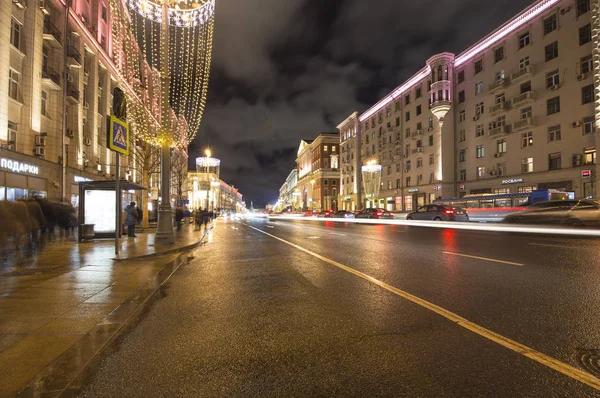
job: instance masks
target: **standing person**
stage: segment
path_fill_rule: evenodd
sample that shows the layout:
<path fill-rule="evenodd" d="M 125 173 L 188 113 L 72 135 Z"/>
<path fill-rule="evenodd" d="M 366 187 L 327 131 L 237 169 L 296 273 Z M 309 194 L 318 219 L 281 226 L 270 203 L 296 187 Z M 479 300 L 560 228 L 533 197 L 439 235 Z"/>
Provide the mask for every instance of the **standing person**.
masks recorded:
<path fill-rule="evenodd" d="M 136 203 L 134 202 L 130 202 L 130 203 L 126 208 L 126 214 L 125 223 L 127 226 L 127 231 L 128 237 L 137 237 L 134 233 L 136 223 L 138 214 L 136 208 Z"/>
<path fill-rule="evenodd" d="M 194 215 L 194 219 L 195 225 L 197 230 L 200 230 L 202 221 L 202 212 L 200 208 L 199 208 L 195 210 Z"/>
<path fill-rule="evenodd" d="M 202 221 L 204 225 L 205 230 L 207 229 L 207 225 L 210 220 L 210 214 L 208 210 L 206 209 L 205 208 L 202 212 Z"/>
<path fill-rule="evenodd" d="M 185 225 L 189 225 L 190 223 L 190 219 L 191 213 L 190 211 L 186 206 L 183 212 L 183 216 L 185 220 Z"/>
<path fill-rule="evenodd" d="M 143 213 L 139 206 L 136 206 L 135 209 L 136 209 L 137 219 L 137 224 L 141 225 L 142 223 L 143 217 Z"/>
<path fill-rule="evenodd" d="M 183 211 L 181 207 L 177 207 L 175 211 L 175 216 L 177 228 L 177 231 L 181 231 L 182 227 L 182 225 Z"/>

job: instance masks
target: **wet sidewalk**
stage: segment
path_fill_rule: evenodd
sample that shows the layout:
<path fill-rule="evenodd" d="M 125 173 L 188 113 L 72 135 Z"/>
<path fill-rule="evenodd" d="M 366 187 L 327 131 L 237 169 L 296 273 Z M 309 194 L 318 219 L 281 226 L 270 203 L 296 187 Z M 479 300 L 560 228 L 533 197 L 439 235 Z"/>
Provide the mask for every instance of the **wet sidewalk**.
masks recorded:
<path fill-rule="evenodd" d="M 182 253 L 196 246 L 205 235 L 205 230 L 198 231 L 191 225 L 176 233 L 176 243 L 171 245 L 154 245 L 154 233 L 137 233 L 137 238 L 123 238 L 120 243 L 120 255 L 118 259 L 114 258 L 114 240 L 104 240 L 82 243 L 67 239 L 49 243 L 35 255 L 0 266 L 0 397 L 13 396 L 34 381 L 37 386 L 31 387 L 22 396 L 28 396 L 40 391 L 53 391 L 52 386 L 43 385 L 51 381 L 42 373 L 48 371 L 51 364 L 60 362 L 60 358 L 74 356 L 79 357 L 74 361 L 83 366 L 82 358 L 93 357 L 141 307 L 160 286 L 186 260 Z M 70 367 L 74 373 L 78 366 L 71 363 Z"/>

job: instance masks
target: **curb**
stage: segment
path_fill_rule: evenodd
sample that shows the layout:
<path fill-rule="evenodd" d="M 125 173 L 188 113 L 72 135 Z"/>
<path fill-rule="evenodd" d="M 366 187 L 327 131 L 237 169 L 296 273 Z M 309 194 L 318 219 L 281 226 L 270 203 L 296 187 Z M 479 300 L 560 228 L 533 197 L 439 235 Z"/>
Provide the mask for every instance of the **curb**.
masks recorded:
<path fill-rule="evenodd" d="M 106 316 L 105 320 L 90 330 L 80 339 L 70 347 L 53 362 L 47 366 L 20 391 L 13 397 L 68 396 L 74 396 L 83 386 L 88 377 L 92 374 L 94 367 L 105 353 L 109 352 L 116 341 L 135 327 L 135 322 L 153 302 L 162 297 L 162 289 L 166 283 L 181 266 L 188 263 L 184 252 L 174 260 L 168 263 L 150 280 L 142 285 L 114 310 Z M 199 241 L 186 247 L 198 247 L 206 236 L 206 231 Z M 168 253 L 160 253 L 156 256 Z"/>
<path fill-rule="evenodd" d="M 205 229 L 203 234 L 198 241 L 184 246 L 172 249 L 166 251 L 147 254 L 137 256 L 123 257 L 117 257 L 111 258 L 115 261 L 140 260 L 138 259 L 150 258 L 154 257 L 182 252 L 194 249 L 199 246 L 202 241 L 206 236 L 207 233 L 214 228 L 214 223 L 209 229 Z"/>

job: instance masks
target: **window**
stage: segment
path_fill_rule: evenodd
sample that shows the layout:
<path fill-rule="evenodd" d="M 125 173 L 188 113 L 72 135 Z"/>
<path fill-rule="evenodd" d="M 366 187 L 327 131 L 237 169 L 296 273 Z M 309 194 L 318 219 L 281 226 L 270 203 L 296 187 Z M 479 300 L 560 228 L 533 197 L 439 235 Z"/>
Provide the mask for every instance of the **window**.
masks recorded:
<path fill-rule="evenodd" d="M 483 114 L 484 112 L 484 104 L 482 101 L 480 104 L 479 102 L 476 106 L 475 114 L 478 116 Z"/>
<path fill-rule="evenodd" d="M 581 88 L 582 98 L 582 104 L 585 104 L 590 103 L 594 101 L 594 89 L 592 84 L 591 84 Z"/>
<path fill-rule="evenodd" d="M 464 70 L 461 70 L 458 74 L 457 78 L 458 80 L 458 84 L 463 83 L 465 79 L 465 75 Z"/>
<path fill-rule="evenodd" d="M 484 125 L 482 124 L 477 124 L 476 127 L 476 137 L 480 137 L 484 135 L 485 131 L 484 130 Z"/>
<path fill-rule="evenodd" d="M 465 100 L 465 91 L 463 90 L 458 93 L 458 101 L 459 103 L 463 103 Z"/>
<path fill-rule="evenodd" d="M 405 132 L 405 138 L 410 138 L 411 135 L 410 128 L 407 128 Z"/>
<path fill-rule="evenodd" d="M 459 151 L 459 162 L 464 162 L 466 159 L 466 151 L 467 150 L 463 149 Z"/>
<path fill-rule="evenodd" d="M 506 163 L 498 163 L 496 167 L 498 176 L 502 176 L 506 175 Z M 510 192 L 505 192 L 508 193 Z"/>
<path fill-rule="evenodd" d="M 595 147 L 584 148 L 584 161 L 586 165 L 596 164 L 596 151 Z"/>
<path fill-rule="evenodd" d="M 532 116 L 532 108 L 530 107 L 525 108 L 521 109 L 520 114 L 521 112 L 521 120 L 522 120 L 533 117 Z"/>
<path fill-rule="evenodd" d="M 324 181 L 324 185 L 327 186 L 328 184 L 328 180 L 325 179 Z"/>
<path fill-rule="evenodd" d="M 418 148 L 422 148 L 422 142 L 421 140 L 417 140 L 416 143 L 416 147 Z"/>
<path fill-rule="evenodd" d="M 531 41 L 530 39 L 530 35 L 529 31 L 528 31 L 519 35 L 519 49 L 521 49 L 529 45 Z"/>
<path fill-rule="evenodd" d="M 391 108 L 392 107 L 386 107 L 386 117 L 392 116 L 391 115 L 392 111 Z"/>
<path fill-rule="evenodd" d="M 22 25 L 19 23 L 13 18 L 11 20 L 10 42 L 15 48 L 20 49 L 20 41 Z"/>
<path fill-rule="evenodd" d="M 531 81 L 526 81 L 528 82 L 521 83 L 520 86 L 520 94 L 524 94 L 524 93 L 532 91 L 531 90 Z"/>
<path fill-rule="evenodd" d="M 475 74 L 477 74 L 483 71 L 483 60 L 481 59 L 474 62 L 475 69 Z"/>
<path fill-rule="evenodd" d="M 519 67 L 520 69 L 524 69 L 530 65 L 530 58 L 531 57 L 527 56 L 521 59 L 520 59 L 519 63 Z"/>
<path fill-rule="evenodd" d="M 406 161 L 405 171 L 408 172 L 411 170 L 411 161 L 409 160 Z"/>
<path fill-rule="evenodd" d="M 459 180 L 462 182 L 466 181 L 466 169 L 461 169 L 459 174 L 460 176 L 459 175 Z"/>
<path fill-rule="evenodd" d="M 522 158 L 521 166 L 521 172 L 524 173 L 528 173 L 533 172 L 533 158 L 531 157 L 527 157 L 529 158 Z"/>
<path fill-rule="evenodd" d="M 557 29 L 557 19 L 556 14 L 551 15 L 551 16 L 544 20 L 544 35 L 546 35 L 552 32 Z"/>
<path fill-rule="evenodd" d="M 504 139 L 497 141 L 497 150 L 496 152 L 501 154 L 506 152 L 506 140 Z"/>
<path fill-rule="evenodd" d="M 583 132 L 584 130 L 584 134 L 591 134 L 596 132 L 595 121 L 594 116 L 588 116 L 590 117 L 585 117 L 583 120 L 584 127 Z"/>
<path fill-rule="evenodd" d="M 434 122 L 433 117 L 430 117 L 429 120 L 429 129 L 433 129 L 434 126 Z"/>
<path fill-rule="evenodd" d="M 391 165 L 390 167 L 389 165 L 387 168 L 387 175 L 391 175 L 392 169 Z"/>
<path fill-rule="evenodd" d="M 422 109 L 421 105 L 418 105 L 416 108 L 416 115 L 421 115 L 422 111 Z"/>
<path fill-rule="evenodd" d="M 406 122 L 410 121 L 410 112 L 406 112 L 405 115 L 405 121 L 408 121 Z"/>
<path fill-rule="evenodd" d="M 405 147 L 405 156 L 408 157 L 410 153 L 410 144 L 407 144 Z"/>
<path fill-rule="evenodd" d="M 522 144 L 522 148 L 531 147 L 533 144 L 533 137 L 532 132 L 525 132 L 527 133 L 522 133 L 521 138 Z"/>
<path fill-rule="evenodd" d="M 417 124 L 417 130 L 422 130 L 422 124 L 423 123 L 419 122 Z"/>
<path fill-rule="evenodd" d="M 476 158 L 483 158 L 485 154 L 484 153 L 484 145 L 482 144 L 478 145 L 477 144 L 476 151 Z"/>
<path fill-rule="evenodd" d="M 560 84 L 559 71 L 558 69 L 551 72 L 547 73 L 546 77 L 547 81 L 547 88 L 552 88 L 553 86 L 557 86 Z"/>
<path fill-rule="evenodd" d="M 417 158 L 417 162 L 416 166 L 417 168 L 421 168 L 422 166 L 422 158 Z"/>
<path fill-rule="evenodd" d="M 399 127 L 400 125 L 400 119 L 398 116 L 396 119 L 396 127 Z"/>
<path fill-rule="evenodd" d="M 553 97 L 555 98 L 548 99 L 547 102 L 547 115 L 555 114 L 556 113 L 560 112 L 560 97 Z"/>
<path fill-rule="evenodd" d="M 546 62 L 547 62 L 557 57 L 558 57 L 558 42 L 556 41 L 552 43 L 551 43 L 546 46 L 545 47 L 545 58 Z"/>
<path fill-rule="evenodd" d="M 399 111 L 400 109 L 400 101 L 395 101 L 395 111 Z"/>
<path fill-rule="evenodd" d="M 583 14 L 589 11 L 590 9 L 590 0 L 577 0 L 577 14 L 578 16 Z"/>
<path fill-rule="evenodd" d="M 556 125 L 548 127 L 548 140 L 549 142 L 560 141 L 561 139 L 561 126 L 559 125 Z"/>
<path fill-rule="evenodd" d="M 495 63 L 502 61 L 504 58 L 504 47 L 500 47 L 494 50 L 494 55 Z"/>
<path fill-rule="evenodd" d="M 592 56 L 593 55 L 589 55 L 581 58 L 580 63 L 581 66 L 580 71 L 582 74 L 585 73 L 590 73 L 593 71 Z"/>
<path fill-rule="evenodd" d="M 466 112 L 463 110 L 459 112 L 459 122 L 464 122 L 466 119 Z"/>
<path fill-rule="evenodd" d="M 107 9 L 105 4 L 102 4 L 102 12 L 101 17 L 102 15 L 102 20 L 106 22 L 107 20 Z"/>
<path fill-rule="evenodd" d="M 423 182 L 422 174 L 418 174 L 420 175 L 417 175 L 417 185 L 421 185 Z"/>
<path fill-rule="evenodd" d="M 431 154 L 429 156 L 429 165 L 433 165 L 434 163 L 434 156 L 435 155 Z"/>
<path fill-rule="evenodd" d="M 9 120 L 8 123 L 8 150 L 12 151 L 16 151 L 17 145 L 16 140 L 17 142 L 17 123 L 14 122 Z"/>
<path fill-rule="evenodd" d="M 415 90 L 415 96 L 418 100 L 419 97 L 420 99 L 422 95 L 422 91 L 421 87 L 417 87 Z"/>
<path fill-rule="evenodd" d="M 405 101 L 405 105 L 409 105 L 410 103 L 410 94 L 408 94 L 404 97 Z"/>
<path fill-rule="evenodd" d="M 396 189 L 400 189 L 401 187 L 401 181 L 400 179 L 396 179 Z"/>
<path fill-rule="evenodd" d="M 331 151 L 335 153 L 337 150 L 335 145 L 332 145 L 331 149 L 333 150 Z"/>
<path fill-rule="evenodd" d="M 496 95 L 495 99 L 495 103 L 497 104 L 506 102 L 505 92 L 500 94 Z"/>
<path fill-rule="evenodd" d="M 561 169 L 561 153 L 552 153 L 554 154 L 549 154 L 549 170 L 557 170 Z"/>
<path fill-rule="evenodd" d="M 326 145 L 323 146 L 323 151 L 326 152 L 328 152 L 328 146 Z"/>
<path fill-rule="evenodd" d="M 41 94 L 41 114 L 45 116 L 47 112 L 47 93 L 46 91 L 42 91 Z"/>
<path fill-rule="evenodd" d="M 485 166 L 478 166 L 476 170 L 477 179 L 484 178 L 485 176 Z"/>
<path fill-rule="evenodd" d="M 466 131 L 464 130 L 460 130 L 459 133 L 459 142 L 464 142 L 466 139 Z"/>
<path fill-rule="evenodd" d="M 9 97 L 15 100 L 18 100 L 19 90 L 19 74 L 15 71 L 13 69 L 9 69 Z"/>
<path fill-rule="evenodd" d="M 583 45 L 591 41 L 592 37 L 591 30 L 591 23 L 579 28 L 579 45 Z"/>
<path fill-rule="evenodd" d="M 484 89 L 484 85 L 483 81 L 480 81 L 475 84 L 475 94 L 477 95 L 481 93 L 483 93 Z"/>
<path fill-rule="evenodd" d="M 405 186 L 408 187 L 412 186 L 411 185 L 411 177 L 409 176 L 407 177 L 406 178 L 406 182 Z"/>
<path fill-rule="evenodd" d="M 428 142 L 430 147 L 433 146 L 434 142 L 433 135 L 430 135 L 428 138 Z"/>

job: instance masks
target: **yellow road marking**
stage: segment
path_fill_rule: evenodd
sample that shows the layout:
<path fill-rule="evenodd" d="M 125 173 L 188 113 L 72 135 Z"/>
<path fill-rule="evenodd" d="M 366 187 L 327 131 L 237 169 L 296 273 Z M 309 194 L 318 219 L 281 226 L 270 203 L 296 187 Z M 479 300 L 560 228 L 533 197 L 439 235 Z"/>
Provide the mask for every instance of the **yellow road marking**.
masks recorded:
<path fill-rule="evenodd" d="M 584 248 L 580 247 L 564 245 L 547 244 L 539 243 L 530 243 L 528 244 L 533 246 L 552 247 L 562 248 L 575 249 L 584 249 L 585 247 Z"/>
<path fill-rule="evenodd" d="M 524 266 L 524 264 L 502 260 L 495 259 L 483 257 L 464 254 L 444 251 L 443 253 L 445 254 L 458 256 L 476 259 L 493 262 L 501 263 L 518 266 Z"/>
<path fill-rule="evenodd" d="M 395 287 L 368 275 L 323 256 L 271 234 L 254 227 L 250 226 L 252 229 L 271 237 L 321 260 L 359 277 L 443 317 L 472 332 L 526 357 L 535 361 L 571 378 L 600 391 L 600 380 L 588 373 L 524 345 L 485 328 L 441 307 Z"/>

